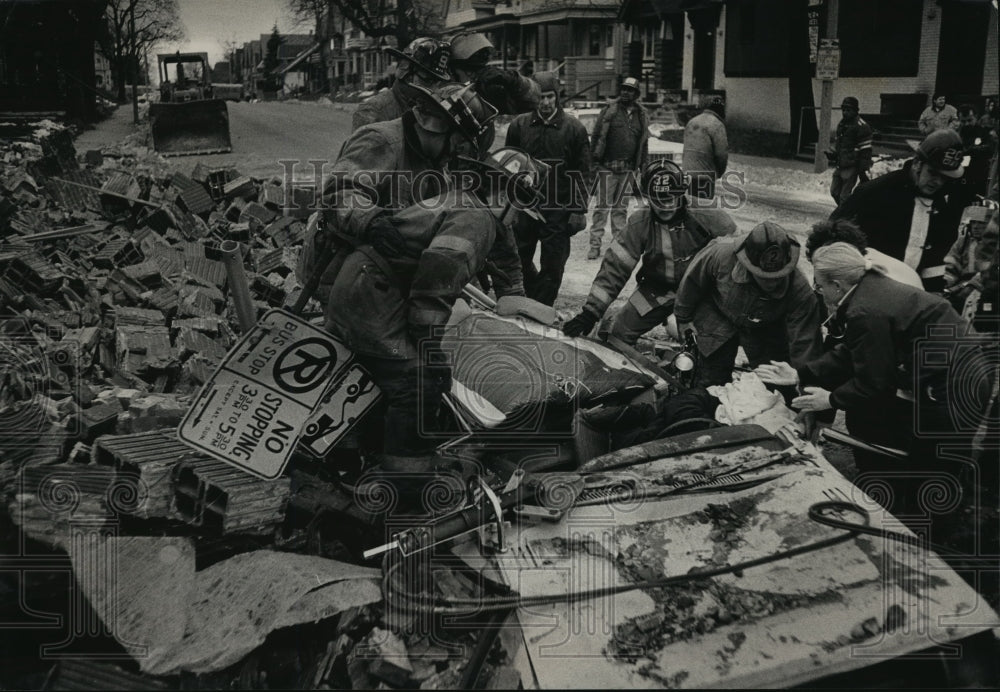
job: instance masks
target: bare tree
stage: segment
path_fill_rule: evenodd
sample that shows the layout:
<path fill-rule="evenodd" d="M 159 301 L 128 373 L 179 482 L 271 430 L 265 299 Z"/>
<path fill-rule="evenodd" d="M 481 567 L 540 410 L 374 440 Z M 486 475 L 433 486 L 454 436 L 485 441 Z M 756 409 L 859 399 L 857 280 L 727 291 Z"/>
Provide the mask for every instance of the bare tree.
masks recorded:
<path fill-rule="evenodd" d="M 323 17 L 333 14 L 338 14 L 343 17 L 355 28 L 372 38 L 391 37 L 395 39 L 397 47 L 402 48 L 418 36 L 435 36 L 439 31 L 441 4 L 432 0 L 398 0 L 392 9 L 385 0 L 287 0 L 289 8 L 293 15 L 301 21 L 315 20 L 317 37 L 322 35 Z"/>
<path fill-rule="evenodd" d="M 126 99 L 125 84 L 128 76 L 137 77 L 141 58 L 145 56 L 159 44 L 167 42 L 176 42 L 182 40 L 185 34 L 179 15 L 178 0 L 109 0 L 105 14 L 107 22 L 107 30 L 101 41 L 102 48 L 112 67 L 112 74 L 118 100 L 123 103 Z M 134 43 L 133 45 L 132 21 L 134 11 Z"/>

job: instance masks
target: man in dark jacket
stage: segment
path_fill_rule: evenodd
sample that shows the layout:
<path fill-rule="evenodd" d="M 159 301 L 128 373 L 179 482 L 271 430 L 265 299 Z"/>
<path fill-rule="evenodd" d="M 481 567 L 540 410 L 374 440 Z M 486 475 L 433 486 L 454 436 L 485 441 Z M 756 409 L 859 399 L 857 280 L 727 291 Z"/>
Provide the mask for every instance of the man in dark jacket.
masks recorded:
<path fill-rule="evenodd" d="M 978 123 L 975 108 L 969 104 L 961 104 L 958 109 L 960 122 L 959 133 L 962 140 L 965 155 L 970 158 L 962 179 L 958 197 L 963 198 L 966 206 L 975 203 L 978 196 L 986 196 L 991 158 L 996 149 L 989 131 Z"/>
<path fill-rule="evenodd" d="M 506 137 L 506 145 L 519 148 L 550 166 L 546 187 L 546 199 L 542 211 L 544 223 L 520 215 L 515 228 L 521 257 L 527 297 L 547 305 L 553 305 L 558 294 L 566 262 L 569 256 L 571 236 L 585 227 L 588 201 L 583 182 L 589 178 L 591 165 L 589 144 L 586 129 L 578 119 L 564 112 L 559 102 L 559 83 L 555 73 L 549 72 L 534 75 L 542 91 L 537 112 L 521 114 L 511 122 Z M 541 246 L 540 268 L 535 269 L 534 256 L 539 242 Z"/>
<path fill-rule="evenodd" d="M 674 162 L 658 160 L 650 163 L 643 170 L 641 187 L 648 204 L 638 210 L 629 218 L 626 228 L 611 242 L 582 311 L 564 326 L 563 333 L 573 337 L 588 333 L 623 289 L 641 258 L 642 264 L 637 277 L 638 287 L 616 316 L 610 334 L 630 345 L 635 345 L 640 336 L 665 321 L 673 310 L 676 289 L 693 257 L 714 238 L 734 233 L 737 225 L 723 210 L 690 208 L 685 200 L 688 182 L 682 170 Z"/>
<path fill-rule="evenodd" d="M 919 145 L 916 157 L 905 164 L 901 170 L 891 172 L 862 185 L 830 215 L 830 219 L 844 218 L 853 220 L 868 237 L 870 247 L 903 261 L 919 273 L 927 290 L 940 291 L 944 284 L 944 257 L 957 237 L 964 201 L 956 194 L 953 182 L 963 176 L 963 149 L 960 136 L 953 129 L 942 129 L 932 133 Z"/>
<path fill-rule="evenodd" d="M 450 55 L 450 44 L 432 38 L 424 37 L 413 40 L 402 52 L 389 47 L 385 51 L 395 56 L 398 62 L 394 81 L 391 87 L 361 102 L 355 111 L 352 121 L 352 132 L 365 125 L 392 120 L 400 117 L 414 106 L 419 92 L 410 85 L 428 88 L 434 88 L 451 79 L 447 68 Z"/>
<path fill-rule="evenodd" d="M 715 181 L 725 173 L 728 163 L 728 143 L 724 117 L 725 103 L 721 96 L 713 96 L 703 112 L 688 121 L 684 131 L 682 168 L 691 178 L 691 195 L 696 198 L 710 200 L 715 196 Z"/>
<path fill-rule="evenodd" d="M 694 258 L 680 283 L 674 310 L 681 335 L 692 328 L 696 335 L 699 354 L 697 384 L 704 386 L 725 384 L 730 381 L 739 346 L 743 347 L 752 367 L 771 361 L 789 361 L 797 368 L 822 354 L 820 306 L 811 286 L 797 268 L 800 246 L 784 229 L 768 220 L 747 233 L 715 239 Z"/>
<path fill-rule="evenodd" d="M 644 107 L 638 101 L 640 90 L 638 78 L 628 77 L 623 81 L 618 99 L 614 100 L 599 113 L 592 135 L 593 160 L 598 171 L 601 195 L 595 207 L 590 233 L 590 248 L 587 259 L 596 259 L 600 257 L 605 228 L 610 211 L 613 239 L 623 230 L 627 221 L 628 183 L 644 166 L 648 157 L 648 117 Z"/>
<path fill-rule="evenodd" d="M 837 128 L 834 148 L 826 153 L 828 158 L 835 166 L 830 189 L 830 194 L 839 206 L 854 190 L 859 181 L 863 183 L 868 181 L 868 172 L 872 165 L 872 130 L 866 121 L 859 116 L 859 99 L 849 96 L 844 98 L 841 106 L 842 118 Z"/>

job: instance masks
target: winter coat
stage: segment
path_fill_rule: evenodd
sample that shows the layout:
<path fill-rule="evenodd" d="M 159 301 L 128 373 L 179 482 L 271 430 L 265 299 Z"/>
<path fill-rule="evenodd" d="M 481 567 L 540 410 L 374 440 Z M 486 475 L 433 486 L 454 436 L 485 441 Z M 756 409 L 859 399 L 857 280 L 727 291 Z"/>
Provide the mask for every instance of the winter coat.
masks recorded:
<path fill-rule="evenodd" d="M 522 114 L 514 118 L 509 126 L 505 142 L 506 146 L 517 147 L 553 167 L 550 171 L 546 183 L 546 203 L 550 206 L 566 207 L 573 213 L 586 213 L 589 201 L 585 184 L 591 176 L 591 161 L 590 148 L 586 129 L 577 118 L 564 112 L 562 108 L 558 108 L 548 123 L 536 112 Z M 574 177 L 578 182 L 573 184 Z"/>
<path fill-rule="evenodd" d="M 837 127 L 834 150 L 836 155 L 836 164 L 838 169 L 847 169 L 856 168 L 861 171 L 868 171 L 872 165 L 872 129 L 862 117 L 858 116 L 850 120 L 842 118 Z"/>
<path fill-rule="evenodd" d="M 910 232 L 917 190 L 911 176 L 912 160 L 901 169 L 888 173 L 861 185 L 829 216 L 831 220 L 841 218 L 854 220 L 867 237 L 869 246 L 900 260 L 904 260 Z M 943 265 L 943 258 L 957 237 L 959 223 L 964 205 L 946 187 L 933 199 L 927 236 L 921 260 L 916 268 L 919 274 L 922 270 Z"/>
<path fill-rule="evenodd" d="M 726 170 L 728 162 L 728 144 L 726 127 L 722 118 L 714 111 L 707 109 L 689 121 L 684 129 L 682 167 L 685 172 L 692 175 L 697 172 L 712 173 L 717 177 L 721 176 Z"/>
<path fill-rule="evenodd" d="M 637 127 L 638 146 L 634 152 L 616 152 L 607 150 L 608 134 L 612 127 L 629 127 L 629 117 L 616 98 L 601 110 L 595 123 L 592 135 L 592 154 L 595 164 L 605 165 L 614 160 L 628 160 L 632 170 L 642 169 L 648 158 L 648 117 L 645 109 L 637 100 L 634 105 L 635 111 L 635 127 Z"/>
<path fill-rule="evenodd" d="M 380 92 L 361 102 L 357 107 L 352 119 L 352 133 L 365 125 L 392 120 L 400 117 L 414 105 L 414 97 L 415 91 L 401 80 L 397 79 L 391 88 Z"/>
<path fill-rule="evenodd" d="M 602 316 L 624 287 L 641 258 L 642 264 L 637 277 L 638 287 L 629 299 L 640 315 L 646 315 L 652 308 L 668 303 L 694 256 L 714 238 L 734 233 L 737 227 L 727 213 L 721 210 L 687 208 L 669 224 L 657 221 L 648 207 L 642 207 L 631 215 L 623 232 L 612 242 L 592 285 L 584 308 L 598 317 Z"/>
<path fill-rule="evenodd" d="M 332 285 L 326 307 L 325 328 L 344 341 L 355 353 L 391 359 L 414 359 L 418 352 L 410 331 L 426 334 L 430 328 L 447 324 L 454 303 L 465 287 L 491 260 L 511 281 L 495 287 L 498 295 L 524 295 L 520 261 L 511 230 L 498 222 L 494 214 L 469 193 L 451 190 L 439 198 L 426 200 L 424 204 L 411 206 L 392 215 L 393 222 L 418 257 L 384 257 L 369 246 L 362 246 L 348 253 Z"/>
<path fill-rule="evenodd" d="M 324 182 L 324 224 L 319 226 L 311 220 L 299 259 L 297 271 L 300 280 L 304 285 L 315 271 L 324 271 L 315 295 L 322 302 L 326 302 L 333 281 L 338 273 L 343 256 L 321 268 L 316 267 L 324 253 L 320 247 L 332 241 L 330 233 L 334 230 L 346 239 L 342 245 L 350 245 L 376 216 L 394 210 L 398 210 L 438 194 L 450 184 L 445 174 L 422 154 L 406 134 L 409 129 L 404 123 L 414 116 L 408 112 L 404 117 L 363 127 L 351 135 L 345 143 L 329 177 Z M 398 172 L 397 177 L 376 177 L 377 172 Z M 423 181 L 416 191 L 411 183 L 422 173 Z"/>
<path fill-rule="evenodd" d="M 736 257 L 736 249 L 746 234 L 718 238 L 710 242 L 691 262 L 678 288 L 674 312 L 678 323 L 693 323 L 696 329 L 699 352 L 709 356 L 738 333 L 742 339 L 753 338 L 755 332 L 772 333 L 776 329 L 784 329 L 787 336 L 791 364 L 797 368 L 819 356 L 822 343 L 820 333 L 820 304 L 809 283 L 797 268 L 789 277 L 786 290 L 780 298 L 767 297 Z"/>
<path fill-rule="evenodd" d="M 922 113 L 918 122 L 918 126 L 921 133 L 925 136 L 939 129 L 951 128 L 957 130 L 959 126 L 959 120 L 956 108 L 950 104 L 946 104 L 941 110 L 935 110 L 933 106 L 927 107 Z"/>
<path fill-rule="evenodd" d="M 946 396 L 949 369 L 940 364 L 956 362 L 938 348 L 932 349 L 937 357 L 917 358 L 915 351 L 921 342 L 927 342 L 930 327 L 952 327 L 956 337 L 942 339 L 942 347 L 946 349 L 961 344 L 961 337 L 967 333 L 969 325 L 943 298 L 893 280 L 876 272 L 867 272 L 838 309 L 837 318 L 845 329 L 843 338 L 835 348 L 798 366 L 802 385 L 818 385 L 831 392 L 830 402 L 835 408 L 844 409 L 877 407 L 878 402 L 893 398 L 899 388 L 925 397 L 929 386 L 936 400 L 941 401 Z M 966 372 L 978 372 L 973 366 Z"/>

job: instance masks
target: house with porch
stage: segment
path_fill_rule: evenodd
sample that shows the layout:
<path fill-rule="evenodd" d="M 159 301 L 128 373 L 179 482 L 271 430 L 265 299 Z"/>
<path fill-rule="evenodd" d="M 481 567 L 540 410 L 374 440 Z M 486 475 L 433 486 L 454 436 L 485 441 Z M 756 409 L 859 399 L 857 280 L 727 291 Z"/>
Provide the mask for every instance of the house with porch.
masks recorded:
<path fill-rule="evenodd" d="M 496 48 L 495 64 L 499 67 L 517 68 L 532 60 L 534 71 L 550 70 L 559 67 L 566 95 L 592 99 L 604 99 L 616 94 L 621 78 L 628 75 L 622 74 L 621 27 L 617 19 L 620 3 L 601 0 L 512 0 L 497 3 L 468 0 L 448 0 L 444 8 L 444 35 L 451 36 L 463 31 L 477 31 L 486 35 Z"/>
<path fill-rule="evenodd" d="M 800 122 L 811 122 L 815 140 L 814 110 L 820 103 L 822 82 L 814 77 L 818 40 L 826 34 L 828 7 L 820 0 L 624 0 L 620 16 L 625 28 L 628 71 L 640 70 L 648 91 L 658 90 L 683 102 L 701 104 L 707 94 L 726 93 L 728 123 L 733 126 L 794 134 Z M 955 106 L 967 101 L 979 106 L 998 91 L 997 6 L 991 0 L 838 0 L 838 37 L 841 56 L 839 78 L 833 82 L 834 107 L 847 95 L 858 97 L 862 114 L 888 130 L 914 122 L 935 92 L 942 91 Z"/>

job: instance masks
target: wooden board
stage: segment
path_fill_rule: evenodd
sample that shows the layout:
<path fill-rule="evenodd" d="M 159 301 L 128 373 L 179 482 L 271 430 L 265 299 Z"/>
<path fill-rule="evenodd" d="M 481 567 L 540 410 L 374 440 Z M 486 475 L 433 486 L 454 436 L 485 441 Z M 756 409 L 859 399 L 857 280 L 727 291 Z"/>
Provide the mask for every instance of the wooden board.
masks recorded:
<path fill-rule="evenodd" d="M 528 657 L 540 688 L 620 688 L 790 686 L 960 639 L 998 625 L 997 616 L 965 582 L 935 555 L 872 536 L 861 536 L 848 542 L 729 575 L 669 588 L 640 590 L 576 603 L 521 608 L 518 613 Z M 870 511 L 872 524 L 903 531 L 902 525 L 846 480 L 810 445 L 807 460 L 761 470 L 770 480 L 741 491 L 676 495 L 665 499 L 574 508 L 560 524 L 543 524 L 513 530 L 510 550 L 495 561 L 507 584 L 524 595 L 559 594 L 685 573 L 699 567 L 737 563 L 839 534 L 807 517 L 811 504 L 831 499 L 850 500 Z M 679 479 L 746 459 L 746 449 L 725 454 L 699 453 L 679 459 L 659 460 L 618 472 L 645 481 L 667 477 Z M 475 565 L 469 546 L 457 550 Z"/>

